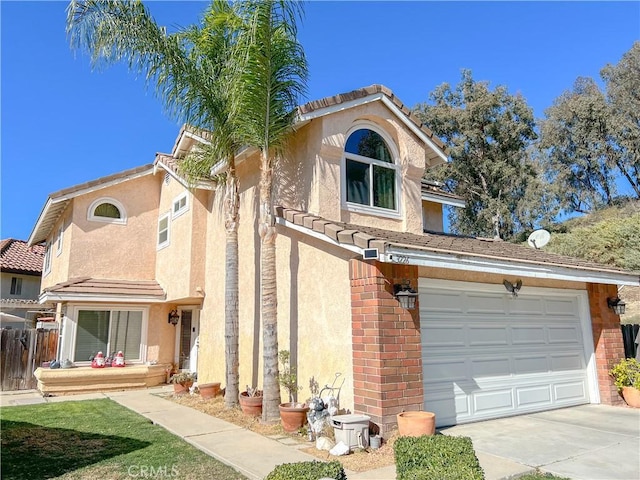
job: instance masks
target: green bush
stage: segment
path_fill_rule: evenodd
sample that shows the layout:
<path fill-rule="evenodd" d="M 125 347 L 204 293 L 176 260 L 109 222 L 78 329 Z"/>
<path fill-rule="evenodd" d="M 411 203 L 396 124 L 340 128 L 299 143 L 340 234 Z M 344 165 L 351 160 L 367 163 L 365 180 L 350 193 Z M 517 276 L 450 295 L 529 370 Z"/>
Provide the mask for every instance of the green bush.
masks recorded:
<path fill-rule="evenodd" d="M 450 480 L 484 480 L 484 473 L 478 462 L 470 437 L 456 437 L 440 435 L 412 437 L 399 437 L 394 444 L 394 451 L 397 475 L 397 480 L 425 480 L 429 479 Z"/>
<path fill-rule="evenodd" d="M 278 465 L 273 471 L 268 474 L 265 480 L 317 480 L 324 477 L 331 478 L 337 480 L 346 480 L 347 478 L 343 468 L 340 462 L 336 461 L 328 462 L 311 461 L 307 462 L 302 462 Z"/>

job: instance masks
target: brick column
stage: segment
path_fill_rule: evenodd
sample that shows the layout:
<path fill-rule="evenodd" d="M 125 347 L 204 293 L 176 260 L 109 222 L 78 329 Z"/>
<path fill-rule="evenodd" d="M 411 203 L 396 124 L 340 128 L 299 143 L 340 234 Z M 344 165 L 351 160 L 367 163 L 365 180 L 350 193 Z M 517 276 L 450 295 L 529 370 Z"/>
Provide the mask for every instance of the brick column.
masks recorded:
<path fill-rule="evenodd" d="M 608 307 L 607 298 L 617 296 L 617 289 L 616 285 L 588 284 L 587 287 L 592 324 L 598 381 L 601 403 L 612 405 L 620 405 L 624 403 L 615 386 L 609 371 L 615 363 L 624 357 L 624 349 L 619 317 Z"/>
<path fill-rule="evenodd" d="M 416 266 L 405 266 L 352 259 L 350 265 L 353 354 L 354 410 L 370 416 L 373 423 L 377 424 L 382 435 L 396 426 L 396 413 L 411 410 L 421 410 L 423 406 L 422 361 L 418 301 L 415 310 L 408 311 L 400 307 L 393 294 L 393 285 L 404 279 L 410 280 L 412 287 L 417 290 L 418 270 Z"/>

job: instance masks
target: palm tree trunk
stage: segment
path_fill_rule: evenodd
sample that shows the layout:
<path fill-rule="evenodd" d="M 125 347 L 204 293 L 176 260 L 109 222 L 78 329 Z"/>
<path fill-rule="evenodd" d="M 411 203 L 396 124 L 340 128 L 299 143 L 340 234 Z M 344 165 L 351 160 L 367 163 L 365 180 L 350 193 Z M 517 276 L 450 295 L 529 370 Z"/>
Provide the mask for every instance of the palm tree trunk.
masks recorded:
<path fill-rule="evenodd" d="M 224 204 L 225 210 L 225 230 L 226 234 L 225 243 L 225 355 L 226 373 L 225 406 L 229 408 L 238 405 L 239 387 L 239 315 L 238 311 L 239 279 L 238 227 L 239 219 L 239 204 L 238 181 L 235 170 L 235 160 L 232 156 L 228 162 L 228 167 L 226 179 Z"/>
<path fill-rule="evenodd" d="M 276 231 L 272 221 L 272 165 L 267 152 L 263 152 L 262 157 L 260 189 L 260 215 L 259 232 L 261 239 L 261 306 L 263 330 L 263 422 L 273 422 L 279 419 L 280 390 L 278 382 L 278 366 L 277 307 L 276 256 Z"/>

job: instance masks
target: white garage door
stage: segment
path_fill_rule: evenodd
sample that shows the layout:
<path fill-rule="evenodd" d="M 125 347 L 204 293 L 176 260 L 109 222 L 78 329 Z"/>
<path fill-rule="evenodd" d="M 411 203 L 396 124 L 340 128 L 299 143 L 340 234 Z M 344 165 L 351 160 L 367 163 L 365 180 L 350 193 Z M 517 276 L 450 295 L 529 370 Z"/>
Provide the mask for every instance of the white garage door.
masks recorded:
<path fill-rule="evenodd" d="M 435 412 L 438 426 L 450 425 L 587 403 L 590 401 L 589 379 L 587 363 L 592 356 L 593 342 L 584 339 L 581 315 L 585 330 L 591 335 L 584 293 L 572 290 L 558 290 L 523 287 L 517 298 L 512 297 L 502 285 L 496 285 L 419 279 L 421 337 L 423 361 L 425 410 Z"/>

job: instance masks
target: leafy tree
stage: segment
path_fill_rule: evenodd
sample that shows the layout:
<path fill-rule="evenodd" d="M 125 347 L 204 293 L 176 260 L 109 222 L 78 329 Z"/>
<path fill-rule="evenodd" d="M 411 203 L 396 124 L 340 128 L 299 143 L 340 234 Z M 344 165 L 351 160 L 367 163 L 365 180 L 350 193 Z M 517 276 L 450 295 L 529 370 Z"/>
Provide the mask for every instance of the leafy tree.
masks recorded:
<path fill-rule="evenodd" d="M 564 210 L 586 213 L 601 205 L 610 205 L 616 193 L 614 164 L 610 160 L 615 153 L 611 140 L 609 120 L 611 112 L 604 96 L 591 78 L 579 78 L 574 85 L 573 91 L 565 93 L 555 100 L 554 105 L 545 111 L 546 117 L 541 124 L 541 147 L 547 150 L 546 169 L 551 185 L 555 185 L 555 191 L 561 206 Z"/>
<path fill-rule="evenodd" d="M 430 95 L 431 104 L 426 103 L 416 106 L 415 114 L 446 143 L 450 153 L 450 161 L 436 170 L 426 172 L 425 176 L 444 182 L 446 190 L 464 197 L 467 207 L 452 211 L 452 228 L 458 233 L 499 237 L 505 239 L 513 238 L 519 229 L 532 227 L 545 212 L 539 196 L 533 193 L 542 191 L 536 164 L 531 158 L 532 153 L 528 151 L 531 142 L 537 138 L 534 128 L 533 112 L 522 96 L 509 94 L 503 85 L 491 91 L 487 82 L 475 82 L 469 70 L 463 70 L 460 84 L 454 90 L 446 83 L 439 86 Z"/>
<path fill-rule="evenodd" d="M 228 407 L 238 403 L 239 380 L 238 375 L 238 241 L 239 204 L 238 180 L 235 174 L 235 153 L 241 145 L 230 92 L 239 93 L 243 91 L 228 89 L 235 79 L 233 57 L 238 23 L 228 2 L 215 0 L 206 11 L 201 25 L 195 25 L 172 34 L 156 24 L 145 6 L 139 1 L 127 1 L 73 0 L 68 7 L 67 27 L 72 47 L 89 52 L 94 66 L 126 61 L 130 69 L 146 74 L 147 83 L 155 83 L 155 90 L 171 116 L 211 134 L 205 134 L 208 144 L 180 163 L 180 167 L 191 180 L 209 176 L 212 166 L 220 162 L 226 162 L 226 171 L 222 178 L 225 184 L 224 207 L 226 237 L 225 294 L 225 342 L 226 376 L 225 402 Z"/>
<path fill-rule="evenodd" d="M 617 147 L 613 161 L 621 173 L 631 186 L 637 198 L 640 198 L 640 48 L 640 42 L 635 42 L 631 49 L 625 54 L 617 65 L 608 65 L 601 71 L 601 75 L 606 83 L 608 100 L 612 108 L 611 131 Z"/>
<path fill-rule="evenodd" d="M 577 78 L 572 91 L 564 92 L 545 113 L 546 117 L 542 122 L 541 147 L 547 155 L 545 166 L 550 183 L 555 186 L 555 193 L 564 211 L 587 213 L 599 207 L 612 205 L 617 194 L 616 179 L 620 174 L 631 187 L 636 197 L 640 197 L 640 85 L 640 42 L 636 42 L 617 65 L 608 65 L 600 73 L 606 85 L 606 96 L 592 78 Z"/>
<path fill-rule="evenodd" d="M 280 391 L 278 380 L 277 300 L 276 267 L 276 233 L 273 214 L 273 177 L 276 160 L 284 155 L 291 135 L 299 98 L 306 90 L 308 70 L 303 48 L 297 40 L 297 22 L 303 14 L 302 3 L 284 0 L 252 0 L 236 3 L 238 15 L 243 21 L 244 26 L 238 41 L 240 53 L 236 58 L 243 59 L 237 65 L 240 73 L 238 83 L 233 86 L 242 92 L 233 96 L 236 100 L 235 111 L 238 115 L 241 134 L 247 144 L 260 150 L 259 234 L 261 239 L 261 306 L 263 337 L 263 420 L 270 421 L 279 418 Z"/>

